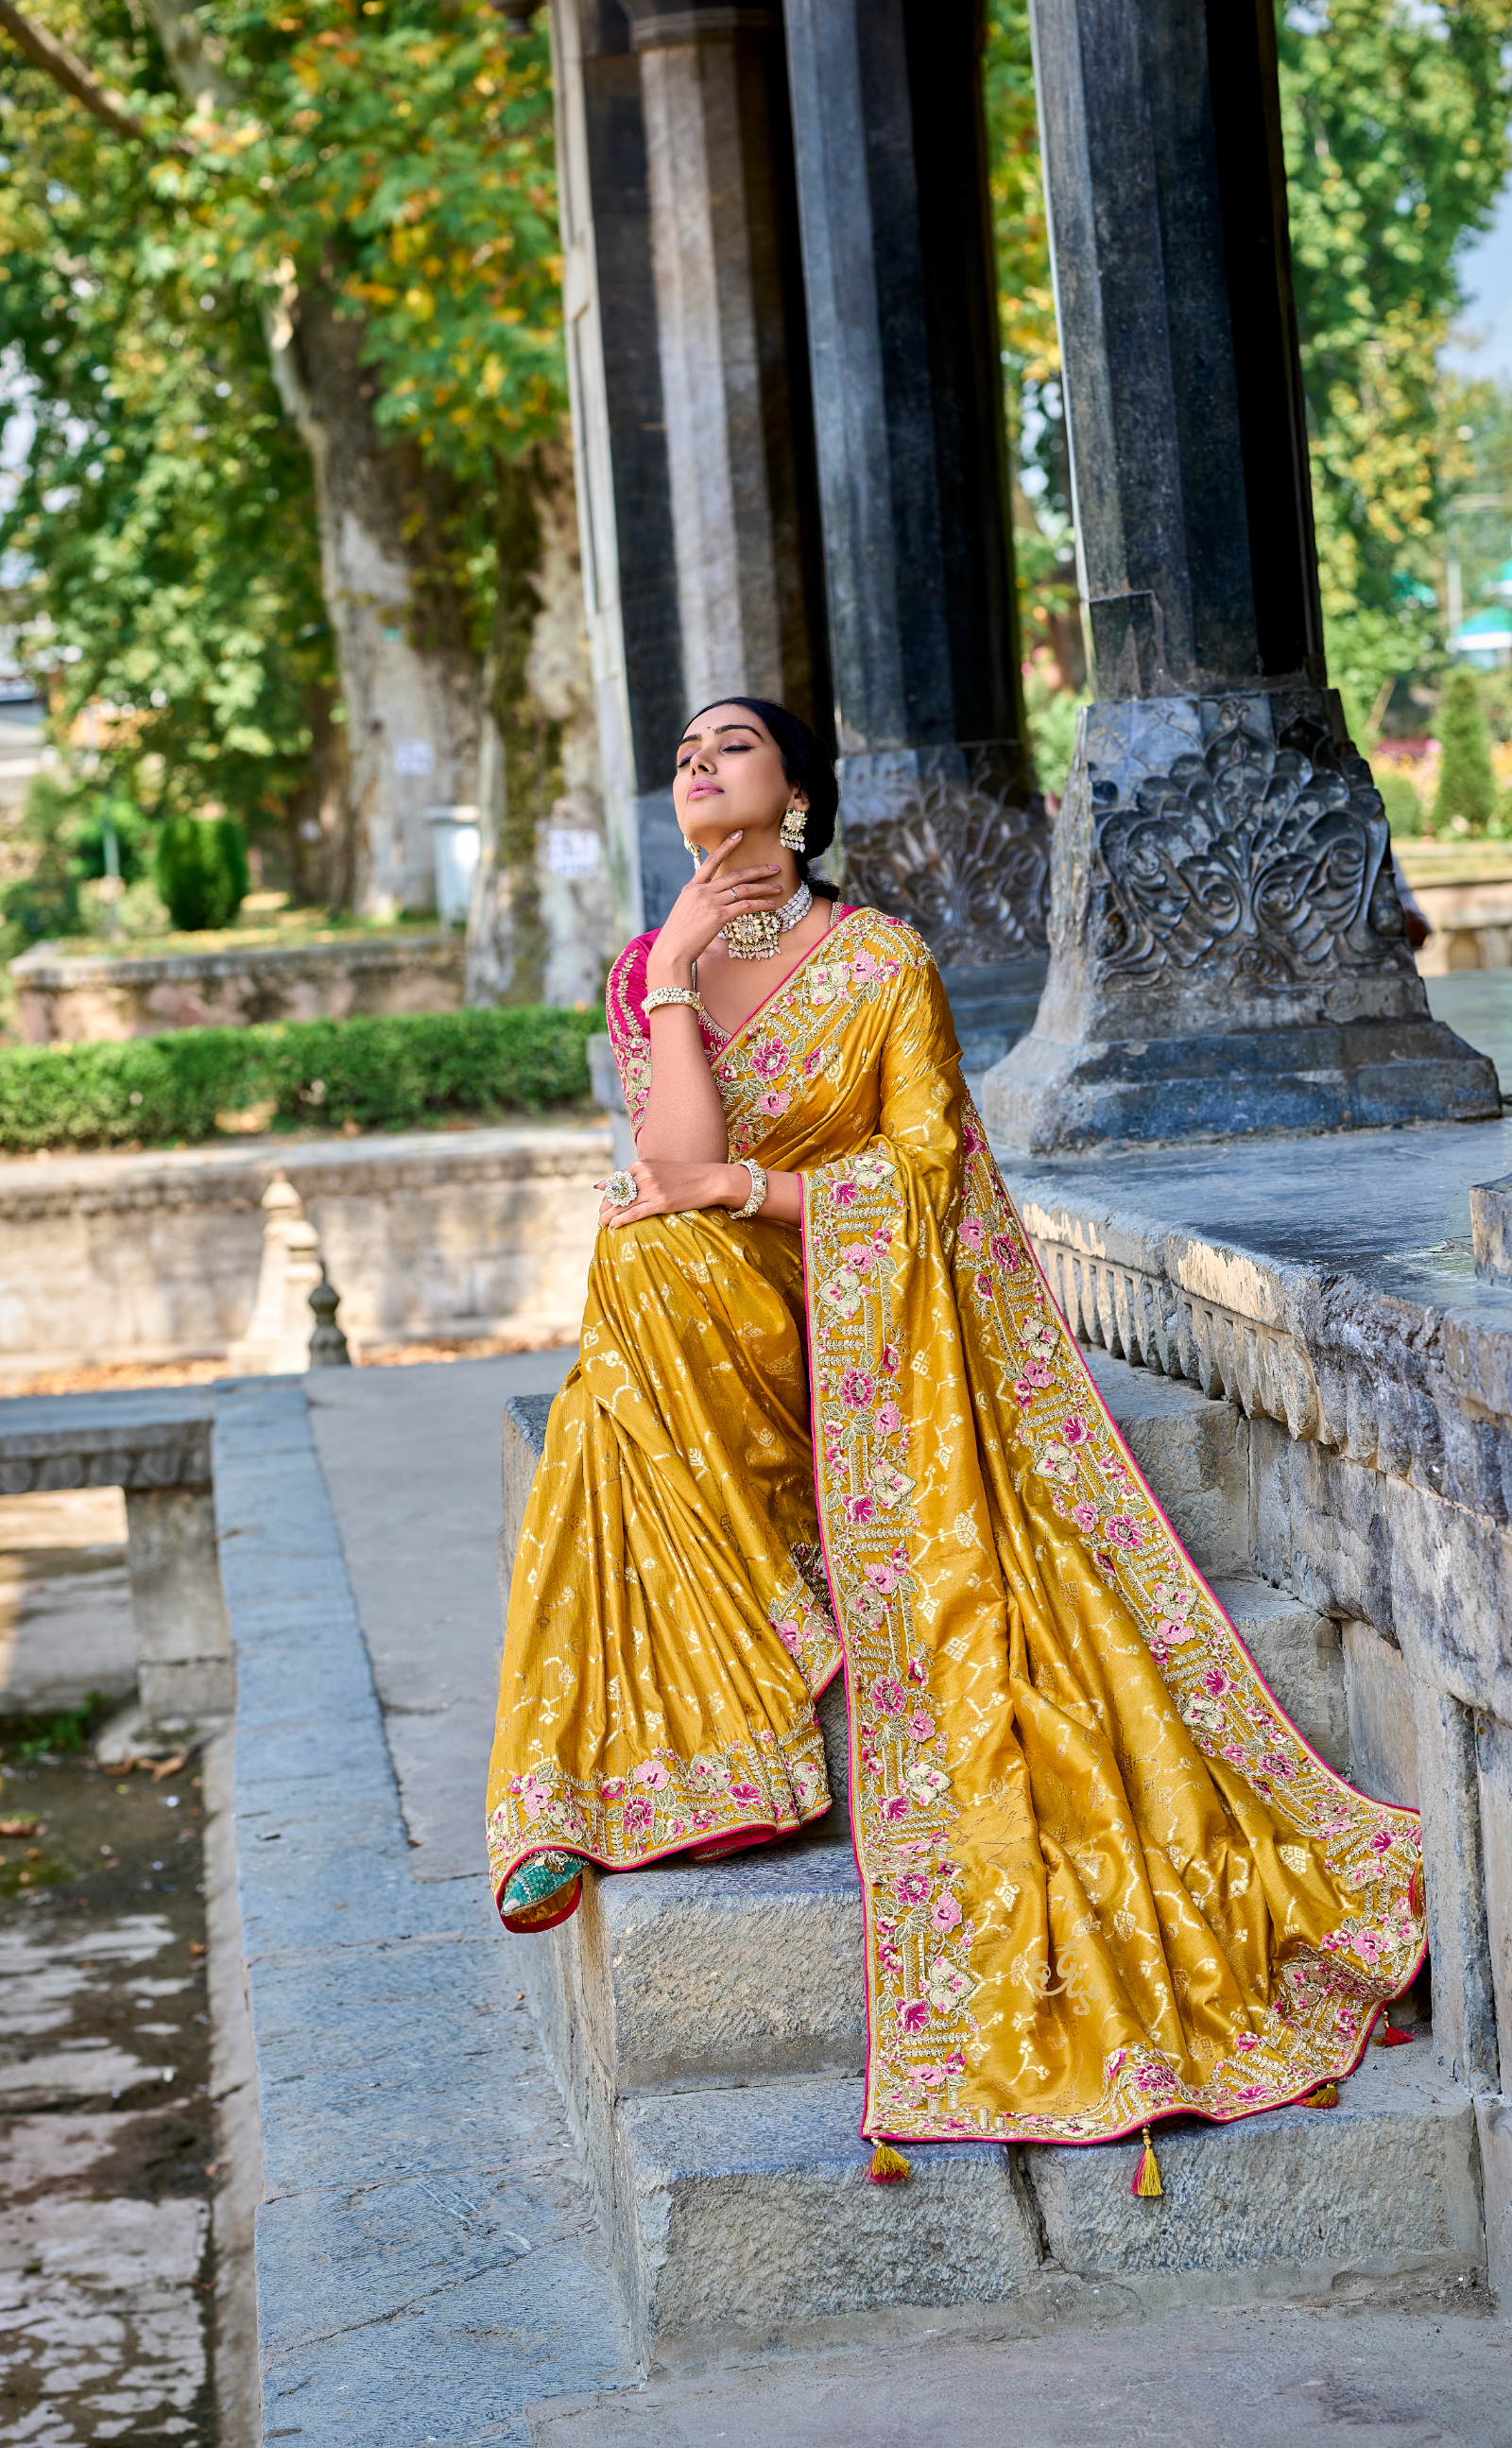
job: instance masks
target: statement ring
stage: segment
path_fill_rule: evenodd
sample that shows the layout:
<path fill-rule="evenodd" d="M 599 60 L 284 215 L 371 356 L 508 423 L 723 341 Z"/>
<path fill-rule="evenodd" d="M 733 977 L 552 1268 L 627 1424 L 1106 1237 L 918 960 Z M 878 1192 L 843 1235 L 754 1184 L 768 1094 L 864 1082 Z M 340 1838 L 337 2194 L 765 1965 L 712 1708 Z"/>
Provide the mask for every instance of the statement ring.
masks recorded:
<path fill-rule="evenodd" d="M 611 1175 L 605 1186 L 605 1195 L 609 1203 L 617 1209 L 628 1207 L 636 1201 L 638 1195 L 637 1185 L 631 1173 L 624 1169 L 619 1169 Z"/>

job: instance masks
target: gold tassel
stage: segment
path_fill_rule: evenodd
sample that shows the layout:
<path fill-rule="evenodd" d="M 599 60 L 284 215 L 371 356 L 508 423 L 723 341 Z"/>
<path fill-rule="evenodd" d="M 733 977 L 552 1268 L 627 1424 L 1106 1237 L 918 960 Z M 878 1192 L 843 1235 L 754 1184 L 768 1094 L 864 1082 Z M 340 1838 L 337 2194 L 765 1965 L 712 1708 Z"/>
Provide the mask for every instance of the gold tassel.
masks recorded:
<path fill-rule="evenodd" d="M 1301 2104 L 1311 2109 L 1321 2110 L 1334 2108 L 1338 2103 L 1338 2092 L 1336 2084 L 1330 2081 L 1323 2085 L 1311 2094 L 1305 2098 Z"/>
<path fill-rule="evenodd" d="M 1154 2198 L 1163 2196 L 1163 2188 L 1158 2162 L 1151 2139 L 1150 2130 L 1147 2125 L 1143 2130 L 1143 2149 L 1130 2190 L 1134 2196 L 1139 2198 Z"/>
<path fill-rule="evenodd" d="M 907 2183 L 910 2174 L 909 2161 L 885 2142 L 878 2142 L 868 2173 L 869 2181 L 878 2184 Z"/>

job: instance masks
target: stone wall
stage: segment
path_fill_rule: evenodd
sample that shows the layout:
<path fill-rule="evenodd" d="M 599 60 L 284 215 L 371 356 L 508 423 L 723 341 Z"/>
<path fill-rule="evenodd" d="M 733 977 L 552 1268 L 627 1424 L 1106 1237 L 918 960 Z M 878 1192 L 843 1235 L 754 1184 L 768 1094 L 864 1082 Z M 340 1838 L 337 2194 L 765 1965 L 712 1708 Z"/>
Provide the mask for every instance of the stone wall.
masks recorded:
<path fill-rule="evenodd" d="M 608 1170 L 609 1138 L 598 1125 L 541 1125 L 393 1137 L 12 1162 L 0 1165 L 0 1385 L 51 1367 L 220 1355 L 246 1329 L 257 1290 L 264 1219 L 258 1203 L 277 1168 L 288 1174 L 316 1226 L 354 1352 L 429 1337 L 510 1334 L 543 1347 L 576 1336 L 599 1204 L 591 1184 Z"/>
<path fill-rule="evenodd" d="M 254 947 L 148 958 L 68 954 L 42 945 L 11 963 L 22 1032 L 28 1043 L 119 1041 L 189 1027 L 383 1013 L 454 1010 L 462 1004 L 466 948 L 460 933 L 371 938 L 294 947 Z"/>
<path fill-rule="evenodd" d="M 1441 976 L 1464 970 L 1504 968 L 1512 965 L 1512 865 L 1505 876 L 1463 884 L 1415 885 L 1412 893 L 1434 931 L 1417 952 L 1416 965 L 1421 977 Z"/>

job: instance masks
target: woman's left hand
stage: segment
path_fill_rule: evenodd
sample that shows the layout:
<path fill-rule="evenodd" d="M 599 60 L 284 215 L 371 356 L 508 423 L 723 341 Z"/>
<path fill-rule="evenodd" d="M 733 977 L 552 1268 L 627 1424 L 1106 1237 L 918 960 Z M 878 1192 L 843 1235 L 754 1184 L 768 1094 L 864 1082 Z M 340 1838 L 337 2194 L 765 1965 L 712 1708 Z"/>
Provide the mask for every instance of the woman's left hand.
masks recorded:
<path fill-rule="evenodd" d="M 658 1215 L 721 1206 L 732 1212 L 747 1203 L 752 1180 L 743 1164 L 681 1162 L 661 1158 L 640 1159 L 626 1169 L 637 1185 L 635 1203 L 616 1207 L 605 1197 L 601 1204 L 600 1224 L 610 1228 Z"/>

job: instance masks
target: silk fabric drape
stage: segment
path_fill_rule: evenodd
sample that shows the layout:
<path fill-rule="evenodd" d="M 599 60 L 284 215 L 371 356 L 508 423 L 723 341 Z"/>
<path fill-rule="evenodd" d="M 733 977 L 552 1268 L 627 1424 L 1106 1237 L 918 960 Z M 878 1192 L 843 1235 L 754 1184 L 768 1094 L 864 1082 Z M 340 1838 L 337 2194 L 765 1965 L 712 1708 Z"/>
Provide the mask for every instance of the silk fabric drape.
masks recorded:
<path fill-rule="evenodd" d="M 1225 2119 L 1298 2097 L 1355 2064 L 1381 2004 L 1407 1985 L 1424 1954 L 1417 1816 L 1355 1794 L 1289 1724 L 1146 1489 L 1046 1289 L 963 1088 L 948 1006 L 930 955 L 911 929 L 871 911 L 852 911 L 732 1040 L 705 1033 L 736 1154 L 804 1175 L 804 1229 L 705 1211 L 601 1233 L 591 1269 L 580 1362 L 555 1403 L 514 1571 L 488 1802 L 494 1892 L 532 1851 L 558 1845 L 618 1870 L 672 1851 L 790 1832 L 829 1806 L 813 1698 L 844 1659 L 850 1705 L 852 1816 L 867 1914 L 868 2135 L 1094 2141 L 1177 2110 Z M 647 1093 L 643 938 L 617 965 L 608 1007 L 633 1118 Z"/>

